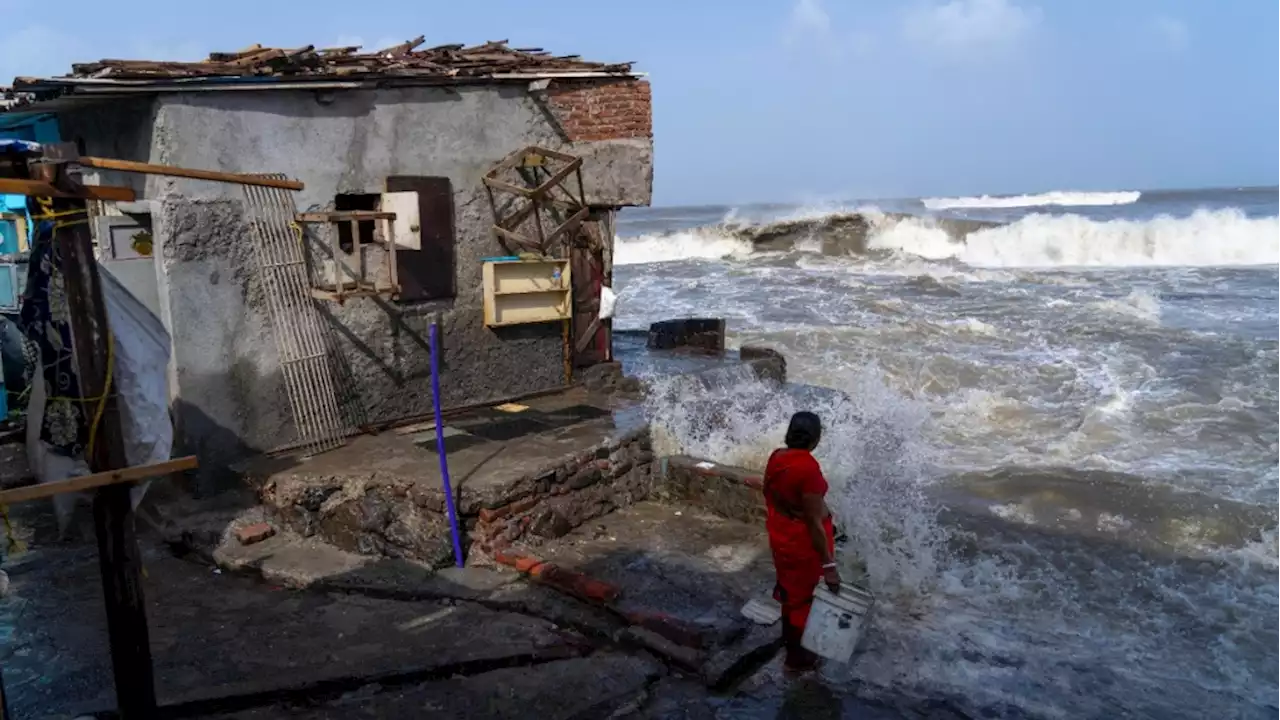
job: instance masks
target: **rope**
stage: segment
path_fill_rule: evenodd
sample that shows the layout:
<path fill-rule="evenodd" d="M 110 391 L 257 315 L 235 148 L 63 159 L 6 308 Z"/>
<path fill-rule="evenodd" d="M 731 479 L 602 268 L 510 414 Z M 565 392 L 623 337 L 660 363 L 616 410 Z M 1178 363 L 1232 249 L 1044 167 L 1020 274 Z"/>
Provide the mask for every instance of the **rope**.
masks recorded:
<path fill-rule="evenodd" d="M 42 197 L 36 197 L 41 209 L 41 214 L 32 216 L 32 221 L 53 220 L 67 217 L 87 215 L 87 208 L 79 208 L 55 212 L 52 208 L 52 200 Z M 54 222 L 53 230 L 88 223 L 88 217 L 75 220 Z"/>
<path fill-rule="evenodd" d="M 11 522 L 7 505 L 0 505 L 0 516 L 3 520 L 8 546 L 7 553 L 21 553 L 25 551 L 25 546 L 16 536 Z"/>
<path fill-rule="evenodd" d="M 108 326 L 106 334 L 107 348 L 107 362 L 103 393 L 97 400 L 97 406 L 89 428 L 85 455 L 86 461 L 91 459 L 95 441 L 97 429 L 103 415 L 111 386 L 113 382 L 114 358 L 114 344 L 112 334 Z"/>

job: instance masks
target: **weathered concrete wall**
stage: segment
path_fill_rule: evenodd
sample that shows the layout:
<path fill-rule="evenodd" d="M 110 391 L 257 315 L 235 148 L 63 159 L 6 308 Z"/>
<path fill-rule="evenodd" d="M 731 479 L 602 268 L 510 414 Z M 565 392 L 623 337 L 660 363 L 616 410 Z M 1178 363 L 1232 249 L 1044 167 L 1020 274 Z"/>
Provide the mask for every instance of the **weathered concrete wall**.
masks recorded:
<path fill-rule="evenodd" d="M 265 303 L 241 203 L 227 200 L 203 201 L 169 200 L 160 204 L 153 220 L 157 259 L 164 272 L 159 275 L 162 318 L 173 334 L 170 386 L 174 398 L 175 442 L 181 453 L 198 454 L 206 471 L 216 470 L 235 459 L 282 442 L 293 431 L 290 404 L 281 379 L 272 326 L 263 307 Z"/>
<path fill-rule="evenodd" d="M 64 132 L 84 140 L 86 152 L 180 166 L 234 172 L 279 172 L 307 184 L 295 197 L 298 210 L 331 208 L 337 193 L 382 193 L 388 175 L 448 177 L 452 183 L 456 231 L 455 298 L 403 304 L 380 299 L 357 299 L 323 306 L 335 338 L 334 366 L 348 424 L 357 425 L 423 414 L 430 411 L 428 333 L 432 318 L 440 318 L 443 336 L 442 403 L 450 407 L 558 387 L 564 383 L 561 330 L 558 323 L 491 330 L 482 325 L 481 258 L 506 254 L 489 233 L 492 217 L 480 177 L 498 160 L 522 147 L 536 143 L 585 156 L 584 179 L 590 203 L 612 206 L 649 203 L 653 150 L 648 128 L 629 125 L 584 136 L 566 132 L 543 94 L 521 85 L 341 91 L 325 95 L 309 91 L 168 94 L 149 99 L 91 107 L 63 116 Z M 252 236 L 244 223 L 243 191 L 239 186 L 164 177 L 102 172 L 96 181 L 132 185 L 157 211 L 155 233 L 161 272 L 162 315 L 174 338 L 172 377 L 185 451 L 206 450 L 217 454 L 208 460 L 222 465 L 247 452 L 279 446 L 295 437 L 264 297 L 258 286 Z M 368 248 L 366 263 L 382 265 L 379 248 Z M 579 97 L 590 99 L 592 89 L 577 87 Z"/>
<path fill-rule="evenodd" d="M 661 458 L 655 471 L 655 494 L 658 499 L 703 509 L 725 518 L 751 523 L 761 523 L 767 514 L 762 489 L 763 480 L 761 473 L 681 455 Z"/>
<path fill-rule="evenodd" d="M 153 97 L 135 97 L 108 103 L 91 104 L 58 113 L 59 130 L 64 141 L 79 143 L 85 155 L 152 162 L 152 139 L 157 103 Z M 82 175 L 86 182 L 131 187 L 141 196 L 147 192 L 148 175 L 93 170 L 85 168 Z"/>

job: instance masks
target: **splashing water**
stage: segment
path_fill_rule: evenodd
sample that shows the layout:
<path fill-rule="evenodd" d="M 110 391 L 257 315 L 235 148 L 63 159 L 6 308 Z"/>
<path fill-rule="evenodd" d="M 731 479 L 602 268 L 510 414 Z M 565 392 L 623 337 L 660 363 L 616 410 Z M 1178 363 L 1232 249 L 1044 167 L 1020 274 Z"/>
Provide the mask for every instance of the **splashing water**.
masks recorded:
<path fill-rule="evenodd" d="M 837 523 L 857 549 L 873 589 L 881 595 L 921 595 L 937 580 L 949 536 L 937 521 L 938 507 L 924 495 L 930 464 L 929 449 L 922 442 L 928 409 L 895 393 L 882 382 L 875 367 L 853 373 L 837 392 L 781 392 L 777 385 L 756 379 L 744 365 L 735 373 L 722 373 L 718 382 L 706 383 L 704 378 L 672 377 L 651 379 L 648 409 L 652 421 L 655 449 L 659 454 L 684 454 L 762 471 L 771 452 L 781 445 L 790 416 L 801 409 L 818 413 L 824 424 L 823 440 L 815 452 L 832 487 L 827 501 Z"/>

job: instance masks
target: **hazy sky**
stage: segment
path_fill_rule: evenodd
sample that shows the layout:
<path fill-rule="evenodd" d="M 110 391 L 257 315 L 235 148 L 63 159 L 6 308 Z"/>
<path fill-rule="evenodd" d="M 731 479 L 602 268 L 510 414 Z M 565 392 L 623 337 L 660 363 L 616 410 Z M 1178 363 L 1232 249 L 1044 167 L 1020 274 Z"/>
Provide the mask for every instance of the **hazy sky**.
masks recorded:
<path fill-rule="evenodd" d="M 236 0 L 193 3 L 151 0 L 71 1 L 55 21 L 32 0 L 2 0 L 8 28 L 0 46 L 0 76 L 62 74 L 72 62 L 110 57 L 198 60 L 211 50 L 231 50 L 255 43 L 283 46 L 361 43 L 373 48 L 424 33 L 429 44 L 499 40 L 607 61 L 635 60 L 653 83 L 656 155 L 655 201 L 661 205 L 773 200 L 808 202 L 857 198 L 1067 189 L 1108 189 L 1276 184 L 1279 153 L 1277 108 L 1280 103 L 1276 0 L 742 0 L 650 0 L 646 2 L 487 0 L 294 1 Z"/>

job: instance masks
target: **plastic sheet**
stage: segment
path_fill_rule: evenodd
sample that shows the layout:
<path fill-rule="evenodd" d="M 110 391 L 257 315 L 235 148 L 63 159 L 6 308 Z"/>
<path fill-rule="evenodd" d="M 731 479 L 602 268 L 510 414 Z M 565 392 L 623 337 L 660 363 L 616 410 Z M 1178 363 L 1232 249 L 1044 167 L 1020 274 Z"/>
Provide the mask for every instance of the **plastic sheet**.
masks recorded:
<path fill-rule="evenodd" d="M 118 402 L 126 461 L 130 467 L 167 461 L 172 451 L 173 428 L 169 412 L 168 367 L 171 337 L 159 319 L 108 273 L 100 270 L 103 297 L 113 339 L 113 382 Z M 89 474 L 89 468 L 82 457 L 64 457 L 39 438 L 47 395 L 43 373 L 34 373 L 27 419 L 27 447 L 32 470 L 41 483 Z M 88 498 L 85 494 L 56 495 L 54 501 L 60 532 L 65 533 L 77 502 Z M 132 488 L 132 500 L 136 508 L 150 483 L 143 482 Z"/>

